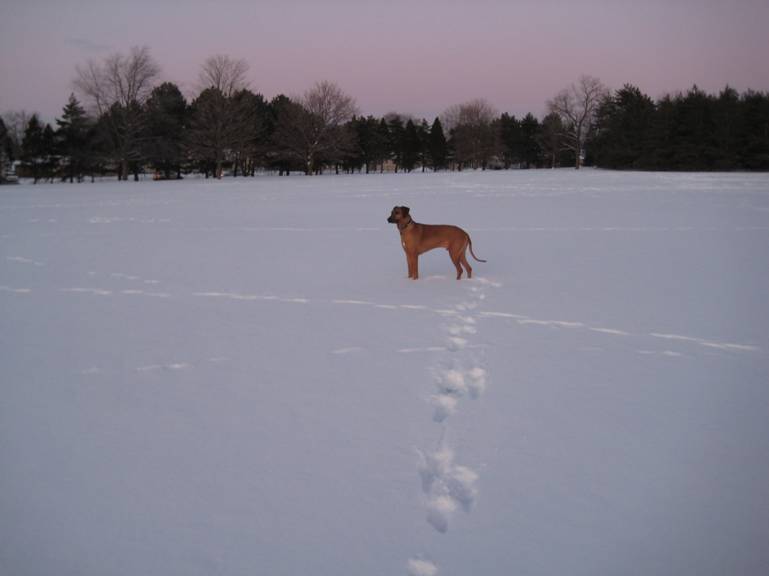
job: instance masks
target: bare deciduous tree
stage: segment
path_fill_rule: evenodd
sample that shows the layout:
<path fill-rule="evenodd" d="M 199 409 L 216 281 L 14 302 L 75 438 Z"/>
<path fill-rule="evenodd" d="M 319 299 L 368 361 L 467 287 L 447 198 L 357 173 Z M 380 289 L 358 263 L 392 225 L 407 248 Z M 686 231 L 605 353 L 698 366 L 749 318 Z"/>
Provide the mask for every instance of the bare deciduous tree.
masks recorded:
<path fill-rule="evenodd" d="M 455 151 L 455 159 L 459 166 L 468 165 L 474 168 L 481 168 L 485 169 L 489 162 L 499 151 L 500 146 L 498 128 L 496 121 L 498 115 L 493 106 L 483 99 L 476 99 L 465 103 L 456 105 L 447 109 L 441 116 L 441 121 L 451 135 Z"/>
<path fill-rule="evenodd" d="M 188 135 L 188 148 L 193 157 L 205 166 L 210 165 L 216 178 L 222 178 L 225 163 L 232 163 L 236 176 L 239 169 L 245 170 L 244 161 L 254 143 L 257 130 L 255 119 L 259 102 L 257 97 L 248 88 L 247 78 L 248 66 L 244 60 L 237 60 L 225 55 L 216 55 L 208 58 L 201 66 L 199 80 L 201 91 L 198 97 L 192 104 L 191 126 Z"/>
<path fill-rule="evenodd" d="M 584 74 L 576 83 L 558 93 L 547 105 L 549 113 L 558 114 L 564 126 L 563 138 L 564 146 L 576 154 L 575 168 L 579 168 L 581 164 L 585 139 L 592 124 L 599 105 L 608 94 L 608 90 L 599 79 Z"/>
<path fill-rule="evenodd" d="M 137 104 L 142 105 L 149 96 L 160 73 L 159 69 L 146 46 L 132 48 L 128 56 L 118 53 L 109 56 L 101 64 L 89 61 L 85 67 L 76 66 L 77 77 L 74 82 L 76 88 L 95 108 L 99 116 L 116 104 L 125 108 Z"/>
<path fill-rule="evenodd" d="M 13 156 L 18 157 L 21 152 L 21 146 L 25 130 L 32 115 L 25 110 L 9 112 L 3 114 L 3 118 L 7 132 L 7 136 L 10 140 Z"/>
<path fill-rule="evenodd" d="M 354 99 L 343 92 L 336 84 L 322 80 L 298 98 L 294 99 L 296 106 L 288 107 L 279 119 L 279 124 L 276 132 L 275 139 L 289 156 L 296 160 L 301 161 L 307 175 L 319 171 L 324 162 L 338 162 L 346 147 L 348 134 L 344 125 L 358 112 Z"/>
<path fill-rule="evenodd" d="M 128 178 L 129 163 L 134 162 L 134 176 L 138 179 L 138 161 L 140 156 L 143 121 L 142 106 L 151 93 L 158 78 L 160 70 L 151 55 L 147 47 L 134 47 L 127 56 L 120 53 L 110 55 L 101 64 L 89 61 L 85 67 L 77 67 L 74 85 L 102 120 L 102 124 L 108 128 L 112 154 L 118 166 L 118 178 L 124 180 Z"/>
<path fill-rule="evenodd" d="M 201 91 L 208 88 L 213 88 L 219 90 L 224 96 L 229 98 L 235 93 L 248 87 L 248 82 L 246 77 L 249 67 L 245 60 L 239 59 L 234 59 L 226 55 L 216 55 L 208 58 L 203 64 L 199 75 L 199 82 L 201 86 Z"/>

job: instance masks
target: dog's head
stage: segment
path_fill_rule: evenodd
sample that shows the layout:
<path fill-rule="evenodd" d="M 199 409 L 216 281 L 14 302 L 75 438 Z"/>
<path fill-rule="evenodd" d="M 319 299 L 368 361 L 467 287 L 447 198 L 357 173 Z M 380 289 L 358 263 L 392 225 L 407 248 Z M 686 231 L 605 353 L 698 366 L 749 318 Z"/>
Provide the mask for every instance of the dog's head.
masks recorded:
<path fill-rule="evenodd" d="M 409 207 L 403 206 L 395 206 L 387 220 L 387 222 L 392 223 L 398 223 L 404 220 L 409 217 Z"/>

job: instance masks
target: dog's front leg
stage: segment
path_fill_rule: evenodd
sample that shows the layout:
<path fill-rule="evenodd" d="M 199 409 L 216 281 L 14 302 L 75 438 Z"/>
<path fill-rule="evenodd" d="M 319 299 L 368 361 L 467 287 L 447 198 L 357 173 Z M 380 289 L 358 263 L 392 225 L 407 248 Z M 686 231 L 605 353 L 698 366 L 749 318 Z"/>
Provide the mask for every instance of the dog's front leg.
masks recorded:
<path fill-rule="evenodd" d="M 414 280 L 418 279 L 418 255 L 415 253 L 407 253 L 408 269 L 409 274 L 409 278 Z"/>

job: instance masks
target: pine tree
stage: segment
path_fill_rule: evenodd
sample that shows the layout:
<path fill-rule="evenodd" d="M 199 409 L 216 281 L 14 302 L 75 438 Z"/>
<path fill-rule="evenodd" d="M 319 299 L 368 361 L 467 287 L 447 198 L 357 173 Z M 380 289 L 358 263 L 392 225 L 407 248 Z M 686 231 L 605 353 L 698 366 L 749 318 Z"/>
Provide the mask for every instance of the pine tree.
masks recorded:
<path fill-rule="evenodd" d="M 367 174 L 374 170 L 385 159 L 386 153 L 386 139 L 382 137 L 380 130 L 380 121 L 372 116 L 365 118 L 358 118 L 353 124 L 357 136 L 358 152 L 359 156 L 357 162 L 352 163 L 359 169 L 364 166 Z"/>
<path fill-rule="evenodd" d="M 673 165 L 673 169 L 690 170 L 712 170 L 715 165 L 715 128 L 712 115 L 711 97 L 695 85 L 686 95 L 676 98 L 676 112 L 673 126 L 676 143 Z"/>
<path fill-rule="evenodd" d="M 525 168 L 536 167 L 540 165 L 540 148 L 537 142 L 538 135 L 540 131 L 540 126 L 539 121 L 530 113 L 525 116 L 521 122 L 521 160 Z"/>
<path fill-rule="evenodd" d="M 752 170 L 769 170 L 769 93 L 764 93 L 749 91 L 741 97 L 741 114 L 738 143 L 738 156 L 741 168 Z"/>
<path fill-rule="evenodd" d="M 430 129 L 429 135 L 428 152 L 429 161 L 431 168 L 435 171 L 445 169 L 447 165 L 448 155 L 448 147 L 446 137 L 445 137 L 440 119 L 436 117 Z"/>
<path fill-rule="evenodd" d="M 72 183 L 76 178 L 78 182 L 82 181 L 88 159 L 88 137 L 90 124 L 85 111 L 72 93 L 63 109 L 62 117 L 56 120 L 58 127 L 57 133 L 61 155 L 65 163 L 65 177 Z"/>
<path fill-rule="evenodd" d="M 147 134 L 144 144 L 144 155 L 155 170 L 157 175 L 161 175 L 165 179 L 170 179 L 173 173 L 177 179 L 181 177 L 181 168 L 184 158 L 184 133 L 188 117 L 188 109 L 186 101 L 177 86 L 167 81 L 153 89 L 145 105 L 146 114 Z"/>
<path fill-rule="evenodd" d="M 429 126 L 426 120 L 422 119 L 417 129 L 417 134 L 419 142 L 418 162 L 421 166 L 422 172 L 425 172 L 428 163 L 429 137 L 430 135 L 429 130 Z"/>
<path fill-rule="evenodd" d="M 522 156 L 521 143 L 521 124 L 514 116 L 503 112 L 499 119 L 499 128 L 503 163 L 505 168 L 508 169 L 514 165 L 521 163 Z"/>
<path fill-rule="evenodd" d="M 0 184 L 6 181 L 6 175 L 8 166 L 12 160 L 12 144 L 5 123 L 0 116 Z"/>
<path fill-rule="evenodd" d="M 24 167 L 32 176 L 35 184 L 42 176 L 43 166 L 45 162 L 45 145 L 43 133 L 44 129 L 39 120 L 37 114 L 33 114 L 30 119 L 25 129 L 22 144 L 22 152 L 21 157 Z"/>
<path fill-rule="evenodd" d="M 558 114 L 550 113 L 542 121 L 537 139 L 547 164 L 548 168 L 555 168 L 560 165 L 560 158 L 563 147 L 563 126 L 561 118 Z"/>
<path fill-rule="evenodd" d="M 278 129 L 281 123 L 281 117 L 285 114 L 289 114 L 293 104 L 287 96 L 280 94 L 270 101 L 265 112 L 264 138 L 266 143 L 263 158 L 264 165 L 268 168 L 278 170 L 279 176 L 290 175 L 290 171 L 301 168 L 290 151 L 284 150 L 279 140 Z"/>
<path fill-rule="evenodd" d="M 655 107 L 651 99 L 634 86 L 628 84 L 603 100 L 597 109 L 595 121 L 586 143 L 586 163 L 602 167 L 619 169 L 642 168 L 651 164 L 653 125 Z"/>
<path fill-rule="evenodd" d="M 46 123 L 42 136 L 43 158 L 43 176 L 47 179 L 53 179 L 56 174 L 59 162 L 59 155 L 56 134 L 50 124 Z"/>
<path fill-rule="evenodd" d="M 267 120 L 267 104 L 262 95 L 253 93 L 250 89 L 241 89 L 233 94 L 230 99 L 231 111 L 234 116 L 236 125 L 235 144 L 233 151 L 234 175 L 254 175 L 257 163 L 263 163 L 263 157 L 264 153 L 263 146 L 265 139 Z"/>
<path fill-rule="evenodd" d="M 410 118 L 406 124 L 404 129 L 402 141 L 402 154 L 401 159 L 402 165 L 405 171 L 410 172 L 415 168 L 419 156 L 420 142 L 416 127 Z"/>
<path fill-rule="evenodd" d="M 380 173 L 384 173 L 385 162 L 391 159 L 392 155 L 392 150 L 389 126 L 385 118 L 382 118 L 378 123 L 376 131 L 377 135 L 377 138 L 381 145 L 381 154 L 379 158 Z"/>
<path fill-rule="evenodd" d="M 715 142 L 718 148 L 718 152 L 715 161 L 715 168 L 719 170 L 732 170 L 738 168 L 738 133 L 740 118 L 740 110 L 741 104 L 738 92 L 727 85 L 712 103 L 715 134 Z"/>
<path fill-rule="evenodd" d="M 218 88 L 207 88 L 193 101 L 190 107 L 190 127 L 187 133 L 187 147 L 191 156 L 204 171 L 208 175 L 211 171 L 215 178 L 222 178 L 225 162 L 230 160 L 228 154 L 237 145 L 238 129 L 230 109 L 228 99 Z"/>
<path fill-rule="evenodd" d="M 388 135 L 388 147 L 390 158 L 393 162 L 395 166 L 395 172 L 397 173 L 399 169 L 403 164 L 403 147 L 405 128 L 402 118 L 396 114 L 390 114 L 386 119 Z"/>

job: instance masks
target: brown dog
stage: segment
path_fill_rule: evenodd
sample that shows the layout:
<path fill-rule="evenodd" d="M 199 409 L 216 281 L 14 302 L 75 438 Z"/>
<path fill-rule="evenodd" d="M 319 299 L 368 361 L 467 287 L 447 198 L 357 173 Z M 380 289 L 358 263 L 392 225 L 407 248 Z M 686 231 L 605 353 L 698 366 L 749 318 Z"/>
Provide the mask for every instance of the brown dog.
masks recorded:
<path fill-rule="evenodd" d="M 469 235 L 459 227 L 451 225 L 429 225 L 416 223 L 409 214 L 410 208 L 403 206 L 395 206 L 387 220 L 387 222 L 396 224 L 400 233 L 402 245 L 407 257 L 409 279 L 418 279 L 418 256 L 423 253 L 439 247 L 446 248 L 457 271 L 457 281 L 461 278 L 463 272 L 462 265 L 467 272 L 467 277 L 472 278 L 472 269 L 467 261 L 465 252 L 468 247 L 473 258 L 480 262 L 487 262 L 476 257 L 472 249 L 472 244 Z"/>

